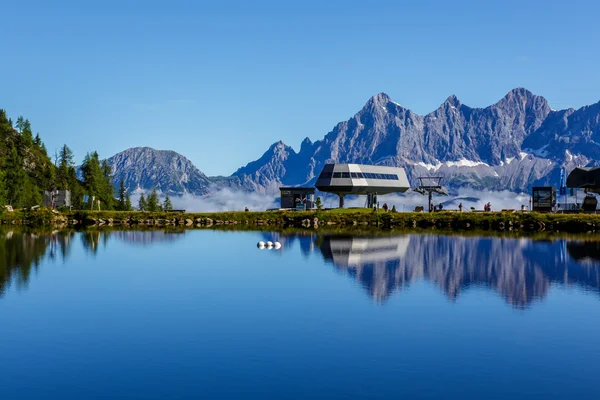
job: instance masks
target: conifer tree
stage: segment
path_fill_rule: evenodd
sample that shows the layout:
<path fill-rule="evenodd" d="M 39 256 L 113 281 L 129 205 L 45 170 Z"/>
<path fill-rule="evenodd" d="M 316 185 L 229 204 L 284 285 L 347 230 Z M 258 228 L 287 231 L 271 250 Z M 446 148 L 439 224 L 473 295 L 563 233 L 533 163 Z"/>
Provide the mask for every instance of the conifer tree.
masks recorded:
<path fill-rule="evenodd" d="M 22 198 L 20 206 L 28 208 L 37 205 L 42 205 L 43 200 L 41 190 L 35 184 L 32 179 L 25 175 L 24 183 L 23 188 L 22 194 Z"/>
<path fill-rule="evenodd" d="M 102 174 L 103 178 L 101 182 L 101 191 L 100 196 L 106 210 L 107 209 L 113 209 L 115 200 L 114 193 L 114 187 L 112 183 L 112 169 L 109 164 L 107 160 L 102 161 Z"/>
<path fill-rule="evenodd" d="M 6 194 L 4 178 L 4 171 L 2 167 L 0 167 L 0 206 L 4 206 L 6 203 Z M 0 212 L 2 211 L 0 208 Z"/>
<path fill-rule="evenodd" d="M 87 193 L 90 197 L 95 196 L 96 200 L 100 200 L 103 208 L 108 210 L 113 209 L 114 201 L 114 190 L 111 181 L 111 169 L 106 160 L 101 165 L 97 151 L 91 154 L 87 154 L 82 165 L 82 170 L 84 181 L 84 186 Z"/>
<path fill-rule="evenodd" d="M 16 128 L 18 129 L 19 133 L 22 133 L 23 129 L 24 122 L 25 120 L 23 116 L 19 116 L 15 125 Z"/>
<path fill-rule="evenodd" d="M 156 188 L 154 188 L 150 196 L 148 196 L 147 203 L 147 210 L 151 212 L 155 212 L 160 211 L 160 206 L 157 192 Z"/>
<path fill-rule="evenodd" d="M 127 192 L 125 202 L 125 211 L 130 211 L 132 210 L 132 206 L 131 199 L 129 193 L 130 192 Z"/>
<path fill-rule="evenodd" d="M 70 182 L 70 173 L 69 169 L 74 167 L 73 154 L 69 147 L 65 144 L 61 149 L 58 158 L 58 165 L 56 177 L 56 183 L 57 189 L 68 190 L 73 182 Z"/>
<path fill-rule="evenodd" d="M 142 211 L 146 211 L 147 209 L 147 203 L 144 194 L 142 193 L 139 199 L 138 204 L 138 210 Z"/>
<path fill-rule="evenodd" d="M 7 200 L 9 204 L 13 205 L 13 207 L 20 207 L 26 178 L 26 174 L 23 168 L 23 163 L 21 158 L 18 153 L 16 148 L 13 143 L 11 143 L 9 153 L 4 166 L 4 181 Z"/>
<path fill-rule="evenodd" d="M 169 196 L 167 192 L 165 199 L 164 198 L 163 209 L 165 211 L 171 211 L 173 208 L 173 206 Z"/>
<path fill-rule="evenodd" d="M 119 186 L 119 196 L 118 209 L 121 211 L 126 211 L 126 200 L 127 194 L 123 180 L 121 180 Z"/>
<path fill-rule="evenodd" d="M 75 167 L 73 166 L 68 168 L 67 180 L 68 182 L 68 187 L 71 193 L 71 204 L 74 209 L 83 209 L 84 207 L 83 201 L 84 189 L 81 182 L 77 178 Z"/>
<path fill-rule="evenodd" d="M 91 197 L 99 195 L 102 178 L 102 175 L 97 154 L 97 153 L 88 154 L 85 157 L 81 168 L 83 176 L 83 183 L 88 195 Z"/>
<path fill-rule="evenodd" d="M 26 147 L 32 147 L 33 143 L 34 143 L 33 134 L 31 128 L 31 124 L 29 120 L 25 118 L 25 120 L 22 124 L 22 131 L 21 131 L 23 143 Z"/>

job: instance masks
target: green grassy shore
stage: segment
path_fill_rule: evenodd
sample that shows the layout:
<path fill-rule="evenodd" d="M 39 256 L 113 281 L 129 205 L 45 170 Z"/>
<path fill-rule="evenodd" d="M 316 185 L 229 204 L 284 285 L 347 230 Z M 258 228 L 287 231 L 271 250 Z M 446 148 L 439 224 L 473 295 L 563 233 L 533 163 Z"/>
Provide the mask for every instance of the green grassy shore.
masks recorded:
<path fill-rule="evenodd" d="M 5 224 L 37 226 L 50 225 L 67 225 L 76 227 L 99 226 L 117 226 L 134 227 L 171 226 L 208 227 L 231 225 L 241 227 L 269 227 L 275 229 L 292 228 L 313 229 L 325 226 L 332 227 L 371 227 L 381 229 L 399 228 L 412 229 L 476 230 L 517 231 L 529 231 L 600 232 L 600 214 L 549 214 L 530 212 L 461 212 L 446 211 L 433 213 L 375 212 L 365 209 L 343 209 L 310 211 L 218 212 L 196 213 L 167 212 L 73 211 L 56 213 L 46 209 L 32 210 L 1 211 L 0 216 L 0 223 Z"/>

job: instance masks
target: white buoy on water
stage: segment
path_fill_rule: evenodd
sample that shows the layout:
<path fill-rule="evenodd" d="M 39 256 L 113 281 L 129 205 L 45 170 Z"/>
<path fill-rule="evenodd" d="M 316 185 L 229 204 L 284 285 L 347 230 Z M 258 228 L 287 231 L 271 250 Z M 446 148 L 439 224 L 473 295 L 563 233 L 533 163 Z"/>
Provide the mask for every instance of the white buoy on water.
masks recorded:
<path fill-rule="evenodd" d="M 266 244 L 267 247 L 271 247 L 273 246 L 273 242 L 269 241 L 267 241 Z"/>
<path fill-rule="evenodd" d="M 273 245 L 275 249 L 280 249 L 281 247 L 281 243 L 276 241 Z"/>
<path fill-rule="evenodd" d="M 260 249 L 264 249 L 265 247 L 265 242 L 261 241 L 260 240 L 257 244 L 257 247 Z"/>

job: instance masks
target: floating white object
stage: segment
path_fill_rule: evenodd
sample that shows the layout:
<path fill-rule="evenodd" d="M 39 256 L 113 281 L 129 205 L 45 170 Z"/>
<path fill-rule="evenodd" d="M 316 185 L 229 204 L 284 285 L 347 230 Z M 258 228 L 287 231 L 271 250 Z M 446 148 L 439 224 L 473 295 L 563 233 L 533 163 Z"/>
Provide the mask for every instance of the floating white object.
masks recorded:
<path fill-rule="evenodd" d="M 267 241 L 266 244 L 267 247 L 271 247 L 273 246 L 273 242 L 269 241 Z"/>
<path fill-rule="evenodd" d="M 274 245 L 273 243 L 275 249 L 280 249 L 281 247 L 281 243 L 276 241 L 275 243 L 274 241 Z"/>
<path fill-rule="evenodd" d="M 264 249 L 265 245 L 265 242 L 261 241 L 260 240 L 257 244 L 257 247 L 260 249 Z"/>

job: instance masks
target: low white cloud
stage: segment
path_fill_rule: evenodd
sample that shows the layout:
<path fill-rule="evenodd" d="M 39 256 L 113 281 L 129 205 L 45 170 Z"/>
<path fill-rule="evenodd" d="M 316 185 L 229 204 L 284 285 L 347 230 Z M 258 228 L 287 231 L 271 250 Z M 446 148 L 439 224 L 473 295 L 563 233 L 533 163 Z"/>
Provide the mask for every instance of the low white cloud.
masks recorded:
<path fill-rule="evenodd" d="M 171 200 L 175 209 L 181 209 L 192 212 L 231 211 L 242 211 L 247 207 L 252 211 L 262 211 L 279 207 L 279 199 L 272 195 L 265 195 L 257 193 L 224 188 L 205 196 L 186 195 L 180 196 L 173 196 Z M 508 191 L 482 191 L 471 189 L 461 189 L 456 193 L 446 196 L 434 194 L 433 199 L 435 205 L 443 204 L 445 209 L 449 210 L 458 209 L 458 204 L 463 203 L 463 210 L 468 211 L 472 207 L 481 211 L 486 203 L 491 203 L 492 210 L 511 209 L 520 210 L 523 204 L 528 210 L 530 203 L 530 195 L 526 193 L 519 194 Z M 422 206 L 427 209 L 428 197 L 414 192 L 410 192 L 403 194 L 378 195 L 378 201 L 381 207 L 385 202 L 390 209 L 395 205 L 397 211 L 412 211 L 417 206 Z M 345 207 L 366 207 L 366 196 L 345 196 Z M 339 200 L 338 196 L 325 193 L 319 193 L 325 208 L 337 208 Z M 132 205 L 137 206 L 140 195 L 132 195 Z"/>
<path fill-rule="evenodd" d="M 519 194 L 508 191 L 482 191 L 471 189 L 461 189 L 456 193 L 446 196 L 434 194 L 433 201 L 436 206 L 443 202 L 444 209 L 458 209 L 458 204 L 463 203 L 463 210 L 468 210 L 472 207 L 481 211 L 486 203 L 491 203 L 492 210 L 511 209 L 516 209 L 520 210 L 522 205 L 529 209 L 530 203 L 530 196 L 525 193 Z M 428 197 L 414 192 L 409 192 L 404 194 L 397 194 L 379 195 L 377 199 L 381 207 L 386 202 L 390 210 L 395 204 L 397 212 L 412 211 L 418 206 L 422 206 L 428 210 Z M 345 199 L 345 207 L 366 207 L 366 196 L 347 196 Z M 338 206 L 338 196 L 326 195 L 322 197 L 326 208 L 333 208 Z"/>
<path fill-rule="evenodd" d="M 249 192 L 224 188 L 205 196 L 199 196 L 188 194 L 181 196 L 175 196 L 171 197 L 172 204 L 174 209 L 181 209 L 190 212 L 236 211 L 243 211 L 247 206 L 250 211 L 263 211 L 267 209 L 276 208 L 280 206 L 275 201 L 275 197 L 264 195 L 254 192 Z M 130 199 L 136 208 L 139 200 L 139 195 L 133 195 Z M 161 196 L 161 202 L 165 198 Z"/>

